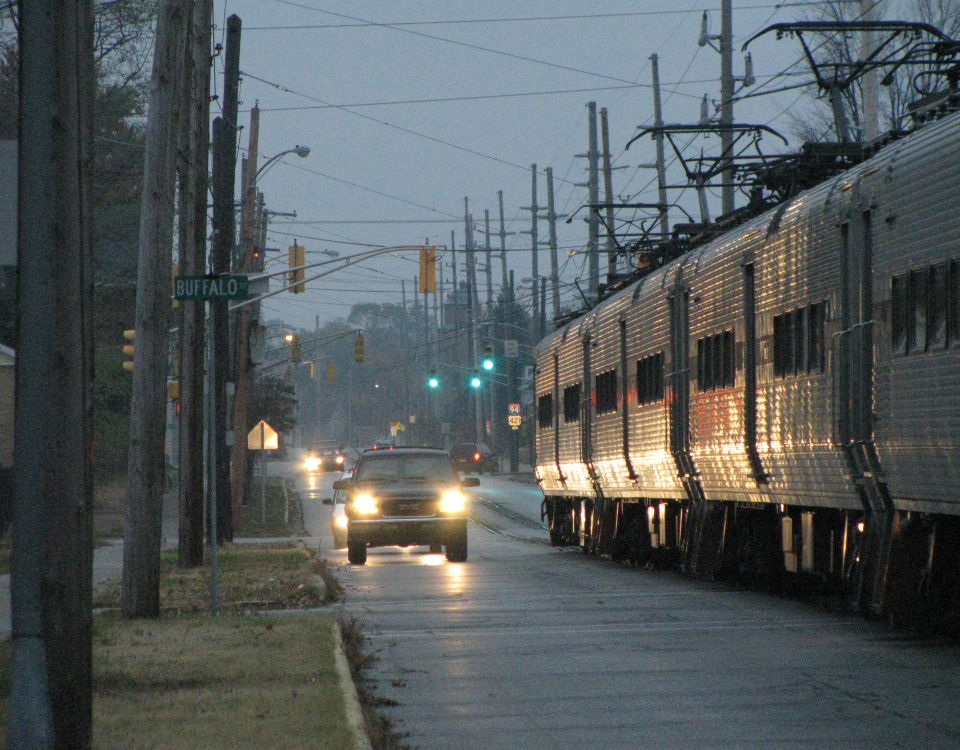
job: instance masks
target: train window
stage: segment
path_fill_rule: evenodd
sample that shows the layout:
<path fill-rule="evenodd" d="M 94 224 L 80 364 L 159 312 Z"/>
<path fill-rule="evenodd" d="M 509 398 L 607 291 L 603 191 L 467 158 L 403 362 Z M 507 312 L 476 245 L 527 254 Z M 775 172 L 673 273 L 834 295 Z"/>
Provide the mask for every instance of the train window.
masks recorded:
<path fill-rule="evenodd" d="M 807 360 L 808 372 L 822 371 L 825 363 L 824 352 L 824 335 L 825 303 L 821 302 L 809 305 L 807 340 L 808 355 Z"/>
<path fill-rule="evenodd" d="M 617 379 L 616 370 L 611 370 L 597 375 L 595 379 L 596 397 L 596 413 L 601 414 L 617 411 Z"/>
<path fill-rule="evenodd" d="M 960 343 L 960 260 L 952 260 L 950 263 L 949 278 L 949 290 L 947 314 L 947 336 L 950 344 Z"/>
<path fill-rule="evenodd" d="M 552 392 L 539 396 L 537 408 L 538 424 L 539 428 L 550 428 L 553 424 L 553 397 Z"/>
<path fill-rule="evenodd" d="M 942 348 L 946 345 L 946 311 L 948 300 L 948 265 L 944 263 L 933 266 L 930 270 L 929 307 L 927 314 L 927 350 Z"/>
<path fill-rule="evenodd" d="M 721 336 L 721 366 L 720 373 L 723 387 L 733 387 L 735 384 L 735 357 L 734 336 L 732 331 L 725 331 Z"/>
<path fill-rule="evenodd" d="M 735 352 L 733 331 L 725 332 L 702 338 L 697 341 L 698 373 L 698 390 L 705 391 L 734 386 L 734 361 Z"/>
<path fill-rule="evenodd" d="M 928 294 L 928 268 L 910 272 L 910 297 L 913 309 L 912 340 L 908 335 L 909 351 L 914 352 L 921 352 L 926 350 L 926 329 Z"/>
<path fill-rule="evenodd" d="M 908 303 L 909 295 L 908 274 L 892 276 L 891 285 L 891 319 L 890 323 L 891 337 L 891 347 L 894 354 L 906 354 L 908 347 L 908 329 L 912 320 L 912 316 L 908 317 Z"/>
<path fill-rule="evenodd" d="M 637 396 L 639 404 L 652 403 L 664 399 L 663 352 L 643 358 L 637 362 Z"/>
<path fill-rule="evenodd" d="M 825 303 L 819 302 L 774 316 L 774 373 L 776 377 L 783 377 L 808 374 L 823 370 L 825 361 L 824 350 L 824 339 Z"/>
<path fill-rule="evenodd" d="M 563 393 L 563 402 L 564 420 L 566 423 L 579 421 L 580 412 L 581 386 L 578 382 L 577 384 L 571 386 L 565 387 Z"/>

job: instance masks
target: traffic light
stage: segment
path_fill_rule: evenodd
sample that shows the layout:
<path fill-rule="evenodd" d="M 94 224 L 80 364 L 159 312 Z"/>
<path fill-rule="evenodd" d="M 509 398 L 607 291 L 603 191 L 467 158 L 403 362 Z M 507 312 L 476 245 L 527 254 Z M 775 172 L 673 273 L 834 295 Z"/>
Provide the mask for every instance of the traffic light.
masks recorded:
<path fill-rule="evenodd" d="M 419 291 L 422 293 L 436 292 L 436 247 L 425 247 L 420 249 L 419 262 Z"/>
<path fill-rule="evenodd" d="M 427 381 L 427 384 L 430 389 L 437 389 L 440 385 L 440 380 L 436 368 L 431 368 Z"/>
<path fill-rule="evenodd" d="M 122 352 L 128 359 L 123 360 L 122 367 L 125 371 L 132 372 L 134 368 L 134 356 L 135 348 L 134 344 L 136 332 L 135 329 L 123 330 L 123 338 L 127 343 L 122 346 Z"/>
<path fill-rule="evenodd" d="M 478 372 L 474 371 L 468 379 L 468 385 L 472 388 L 476 389 L 480 388 L 482 384 L 482 380 Z"/>
<path fill-rule="evenodd" d="M 291 345 L 291 361 L 295 363 L 300 363 L 302 360 L 302 350 L 298 335 L 293 333 L 286 333 L 284 336 L 284 340 Z"/>
<path fill-rule="evenodd" d="M 288 267 L 292 268 L 300 267 L 305 265 L 305 247 L 297 244 L 288 247 Z M 293 293 L 304 293 L 306 284 L 302 283 L 305 277 L 305 269 L 299 268 L 299 270 L 291 271 L 287 274 L 288 285 L 292 285 L 289 290 Z"/>
<path fill-rule="evenodd" d="M 364 362 L 365 353 L 364 350 L 364 337 L 362 333 L 358 332 L 355 337 L 355 341 L 354 358 L 356 362 Z"/>
<path fill-rule="evenodd" d="M 487 371 L 491 371 L 495 368 L 494 351 L 492 344 L 487 343 L 484 347 L 484 355 L 481 364 L 482 368 Z"/>
<path fill-rule="evenodd" d="M 256 271 L 264 271 L 264 248 L 254 247 L 251 254 L 251 270 Z"/>

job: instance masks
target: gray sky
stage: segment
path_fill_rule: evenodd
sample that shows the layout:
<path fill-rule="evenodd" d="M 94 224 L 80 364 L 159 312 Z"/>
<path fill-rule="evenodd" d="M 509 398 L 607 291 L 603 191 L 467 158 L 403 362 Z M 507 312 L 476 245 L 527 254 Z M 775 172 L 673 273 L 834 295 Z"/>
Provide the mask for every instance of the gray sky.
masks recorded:
<path fill-rule="evenodd" d="M 308 261 L 323 259 L 316 252 L 327 248 L 345 256 L 377 245 L 450 244 L 451 230 L 462 249 L 464 196 L 479 223 L 488 208 L 494 231 L 498 229 L 497 190 L 503 190 L 509 264 L 518 280 L 530 274 L 530 218 L 532 163 L 539 167 L 538 203 L 546 206 L 545 166 L 554 168 L 557 212 L 570 213 L 586 201 L 586 160 L 574 156 L 587 150 L 587 101 L 608 108 L 614 173 L 614 194 L 633 201 L 656 201 L 655 171 L 638 165 L 654 162 L 654 144 L 646 138 L 623 150 L 638 126 L 652 123 L 650 54 L 659 54 L 665 122 L 696 123 L 703 94 L 719 100 L 719 53 L 697 44 L 703 9 L 710 10 L 710 34 L 720 34 L 719 0 L 697 5 L 689 0 L 446 0 L 216 0 L 217 39 L 230 13 L 243 21 L 241 123 L 247 124 L 249 107 L 260 102 L 260 160 L 302 143 L 313 149 L 309 157 L 286 156 L 261 174 L 259 186 L 270 210 L 297 213 L 297 220 L 273 218 L 267 245 L 282 248 L 267 268 L 286 264 L 286 247 L 296 238 L 308 248 Z M 264 316 L 304 327 L 347 316 L 351 304 L 361 301 L 400 302 L 402 278 L 409 297 L 417 270 L 416 255 L 383 256 L 309 284 L 306 294 L 283 293 L 264 302 Z M 734 0 L 734 70 L 743 75 L 742 41 L 770 24 L 807 18 L 813 4 Z M 797 91 L 740 101 L 734 110 L 737 121 L 768 124 L 790 138 L 789 113 L 811 106 Z M 772 35 L 751 45 L 758 90 L 774 75 L 789 70 L 810 79 L 796 40 L 776 41 Z M 579 220 L 558 225 L 562 281 L 585 280 L 587 225 Z M 695 214 L 695 194 L 687 190 L 680 201 Z M 541 275 L 550 269 L 547 248 L 538 255 Z M 767 85 L 773 89 L 802 79 L 796 75 Z M 778 152 L 780 143 L 767 137 L 764 150 Z M 667 179 L 682 182 L 680 170 L 673 164 Z M 216 61 L 217 91 L 222 88 L 222 63 Z M 719 213 L 719 194 L 710 198 L 712 215 Z M 495 293 L 499 286 L 499 259 L 494 262 Z M 563 298 L 578 296 L 575 287 L 568 286 Z M 546 240 L 547 222 L 540 222 L 540 239 Z M 714 139 L 702 145 L 709 151 L 719 149 Z"/>

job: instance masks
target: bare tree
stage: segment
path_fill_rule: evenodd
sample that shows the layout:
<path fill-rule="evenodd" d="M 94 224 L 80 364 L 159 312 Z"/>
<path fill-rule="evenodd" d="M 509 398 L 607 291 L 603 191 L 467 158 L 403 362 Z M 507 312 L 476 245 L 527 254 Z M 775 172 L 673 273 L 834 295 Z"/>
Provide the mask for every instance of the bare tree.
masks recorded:
<path fill-rule="evenodd" d="M 947 85 L 935 76 L 922 75 L 929 66 L 907 64 L 895 72 L 889 85 L 879 87 L 880 130 L 895 130 L 903 126 L 910 105 L 926 94 L 941 90 Z M 873 7 L 874 17 L 879 20 L 895 20 L 924 23 L 939 29 L 947 36 L 955 39 L 960 33 L 960 7 L 955 0 L 877 0 Z M 809 96 L 816 101 L 808 110 L 792 117 L 792 133 L 800 139 L 810 141 L 829 139 L 834 128 L 834 119 L 830 104 L 822 91 L 811 89 Z M 853 66 L 862 59 L 859 35 L 839 32 L 816 34 L 813 46 L 817 59 L 831 65 Z M 863 141 L 863 79 L 858 79 L 840 93 L 843 109 L 851 126 L 851 137 L 857 141 Z M 830 0 L 813 15 L 797 20 L 835 22 L 850 22 L 863 20 L 863 5 L 842 0 Z"/>

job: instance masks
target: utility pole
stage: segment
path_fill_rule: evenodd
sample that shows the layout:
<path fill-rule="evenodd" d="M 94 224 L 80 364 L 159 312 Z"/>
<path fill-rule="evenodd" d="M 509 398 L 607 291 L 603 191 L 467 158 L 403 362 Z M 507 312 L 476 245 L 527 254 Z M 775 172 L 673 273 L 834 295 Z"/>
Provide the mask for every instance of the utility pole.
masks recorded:
<path fill-rule="evenodd" d="M 505 230 L 505 223 L 503 197 L 503 190 L 498 191 L 499 219 L 500 229 L 499 233 L 501 262 L 501 274 L 502 294 L 504 298 L 512 300 L 512 295 L 508 296 L 509 283 L 508 274 L 508 266 L 506 254 L 505 240 L 508 233 Z"/>
<path fill-rule="evenodd" d="M 203 275 L 206 265 L 209 117 L 210 61 L 212 0 L 198 0 L 192 10 L 190 29 L 190 51 L 187 57 L 183 111 L 188 113 L 181 128 L 181 148 L 186 154 L 186 162 L 180 176 L 180 212 L 179 231 L 180 267 L 182 275 Z M 181 567 L 196 567 L 203 563 L 203 455 L 195 447 L 203 444 L 203 399 L 204 305 L 202 301 L 182 300 L 180 310 L 180 395 L 179 463 L 181 479 L 179 489 L 179 563 Z"/>
<path fill-rule="evenodd" d="M 601 123 L 602 165 L 604 181 L 604 198 L 606 217 L 607 278 L 609 283 L 617 273 L 617 245 L 614 233 L 614 217 L 611 158 L 609 147 L 608 116 L 606 107 L 600 109 Z"/>
<path fill-rule="evenodd" d="M 651 62 L 653 95 L 654 99 L 654 126 L 657 130 L 655 135 L 656 153 L 656 166 L 658 185 L 658 201 L 660 205 L 660 230 L 661 240 L 665 241 L 669 235 L 669 222 L 667 202 L 664 144 L 663 122 L 658 62 L 658 55 L 653 53 L 650 57 Z"/>
<path fill-rule="evenodd" d="M 531 229 L 529 233 L 531 237 L 531 271 L 533 282 L 531 329 L 531 336 L 537 341 L 536 333 L 540 316 L 539 309 L 539 295 L 536 288 L 539 283 L 539 270 L 538 263 L 539 245 L 538 234 L 539 208 L 537 196 L 537 164 L 531 164 L 532 193 L 531 207 L 521 207 L 531 211 Z"/>
<path fill-rule="evenodd" d="M 551 271 L 551 282 L 553 318 L 557 319 L 560 315 L 559 273 L 556 222 L 558 217 L 555 211 L 553 176 L 553 169 L 548 167 L 546 171 L 548 205 L 547 212 L 549 231 L 549 240 Z"/>
<path fill-rule="evenodd" d="M 473 234 L 473 220 L 472 216 L 469 212 L 469 202 L 468 197 L 464 197 L 465 244 L 466 268 L 469 290 L 471 307 L 475 309 L 479 307 L 479 297 L 477 289 L 476 274 L 476 267 L 475 244 Z"/>
<path fill-rule="evenodd" d="M 168 338 L 171 316 L 171 263 L 173 230 L 180 67 L 184 58 L 187 16 L 185 0 L 163 0 L 158 7 L 158 23 L 148 105 L 139 240 L 135 328 L 137 332 L 130 414 L 130 446 L 128 468 L 128 502 L 125 522 L 121 603 L 122 614 L 128 618 L 159 617 L 159 583 L 163 501 L 165 477 L 164 445 L 167 392 Z"/>
<path fill-rule="evenodd" d="M 232 448 L 231 479 L 232 520 L 235 528 L 239 524 L 246 487 L 247 471 L 247 443 L 246 438 L 250 372 L 249 351 L 250 329 L 258 313 L 259 303 L 242 307 L 236 315 L 236 375 L 233 408 L 234 439 Z M 239 270 L 245 274 L 254 271 L 253 258 L 257 237 L 256 219 L 258 154 L 259 144 L 259 107 L 257 103 L 251 108 L 246 165 L 246 173 L 243 177 L 243 198 L 241 216 L 242 231 Z"/>
<path fill-rule="evenodd" d="M 234 191 L 236 164 L 235 153 L 237 126 L 241 21 L 235 14 L 227 19 L 224 59 L 223 116 L 214 120 L 213 159 L 213 239 L 211 271 L 215 274 L 229 273 L 235 245 Z M 227 387 L 229 360 L 229 322 L 227 300 L 212 302 L 212 343 L 218 350 L 212 360 L 215 369 L 214 374 L 212 429 L 214 442 L 213 461 L 208 484 L 216 510 L 216 544 L 232 539 L 232 513 L 229 460 L 230 456 L 226 438 L 227 428 Z"/>
<path fill-rule="evenodd" d="M 490 243 L 490 224 L 489 209 L 484 209 L 485 227 L 485 256 L 486 260 L 485 275 L 487 288 L 486 301 L 488 313 L 493 308 L 492 277 L 492 251 Z"/>
<path fill-rule="evenodd" d="M 92 176 L 94 71 L 91 34 L 93 26 L 92 2 L 73 2 L 66 13 L 63 2 L 36 0 L 20 4 L 18 194 L 17 338 L 15 426 L 11 595 L 12 657 L 5 746 L 12 748 L 90 748 L 92 732 L 92 515 L 93 507 L 92 436 L 93 330 L 92 321 L 93 277 L 90 232 L 92 214 L 86 201 Z"/>
<path fill-rule="evenodd" d="M 588 161 L 588 183 L 577 183 L 576 187 L 588 187 L 588 243 L 587 247 L 589 284 L 588 293 L 592 301 L 596 301 L 599 295 L 599 224 L 596 208 L 599 202 L 599 154 L 597 140 L 597 117 L 596 102 L 589 102 L 587 106 L 588 110 L 588 152 L 584 154 L 576 154 L 579 158 L 586 157 Z"/>
<path fill-rule="evenodd" d="M 863 128 L 862 139 L 863 143 L 869 143 L 877 138 L 879 129 L 878 120 L 878 69 L 864 71 L 862 88 L 863 104 Z M 875 22 L 878 0 L 860 0 L 860 18 L 865 22 Z M 875 35 L 873 31 L 863 31 L 861 37 L 861 60 L 869 59 L 875 48 Z"/>
<path fill-rule="evenodd" d="M 720 115 L 721 137 L 721 151 L 724 159 L 725 167 L 721 175 L 722 183 L 721 193 L 722 201 L 722 214 L 728 214 L 734 210 L 734 173 L 732 156 L 733 144 L 733 99 L 734 83 L 732 59 L 732 0 L 721 0 L 721 26 L 720 45 L 721 67 L 721 108 Z"/>

